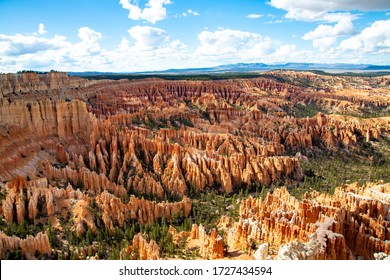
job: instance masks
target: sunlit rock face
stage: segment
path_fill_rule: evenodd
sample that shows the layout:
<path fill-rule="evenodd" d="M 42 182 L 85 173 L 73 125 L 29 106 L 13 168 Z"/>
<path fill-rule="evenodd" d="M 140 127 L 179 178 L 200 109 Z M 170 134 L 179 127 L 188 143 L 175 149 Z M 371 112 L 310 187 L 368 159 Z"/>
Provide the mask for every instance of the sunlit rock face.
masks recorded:
<path fill-rule="evenodd" d="M 24 239 L 14 236 L 8 236 L 1 232 L 0 233 L 0 255 L 1 259 L 5 259 L 9 253 L 13 252 L 17 250 L 21 250 L 21 254 L 28 259 L 35 259 L 35 253 L 43 254 L 47 254 L 51 253 L 51 249 L 48 237 L 46 234 L 41 232 L 34 236 L 29 235 Z"/>
<path fill-rule="evenodd" d="M 249 198 L 243 201 L 240 208 L 240 220 L 229 227 L 226 237 L 228 243 L 232 248 L 247 249 L 253 241 L 258 244 L 266 242 L 279 249 L 277 259 L 353 259 L 357 258 L 374 259 L 377 252 L 389 254 L 390 250 L 389 242 L 390 234 L 389 227 L 390 219 L 390 184 L 377 184 L 371 183 L 361 186 L 356 183 L 338 187 L 333 195 L 327 195 L 316 192 L 309 194 L 301 201 L 291 196 L 285 188 L 277 189 L 264 199 Z"/>
<path fill-rule="evenodd" d="M 132 240 L 132 244 L 121 251 L 120 259 L 128 259 L 151 260 L 159 260 L 160 258 L 160 249 L 157 243 L 153 240 L 152 240 L 148 243 L 145 239 L 141 234 L 137 234 Z"/>
<path fill-rule="evenodd" d="M 27 223 L 33 225 L 48 224 L 61 231 L 68 222 L 71 231 L 81 238 L 89 232 L 96 233 L 101 226 L 111 232 L 117 227 L 122 228 L 131 220 L 143 225 L 164 220 L 174 221 L 190 217 L 194 193 L 212 190 L 219 193 L 232 194 L 256 186 L 269 186 L 274 183 L 287 184 L 302 180 L 304 176 L 301 166 L 302 160 L 325 152 L 346 154 L 355 152 L 362 144 L 381 140 L 390 131 L 390 117 L 363 118 L 339 115 L 346 112 L 356 115 L 373 111 L 384 112 L 390 105 L 388 90 L 390 78 L 333 77 L 301 72 L 275 71 L 254 79 L 238 79 L 215 81 L 169 81 L 160 79 L 126 80 L 86 80 L 59 72 L 45 73 L 0 74 L 0 179 L 2 195 L 1 215 L 6 225 Z M 351 186 L 338 189 L 333 196 L 312 195 L 301 202 L 290 196 L 286 189 L 277 189 L 263 200 L 249 198 L 241 203 L 239 222 L 229 225 L 226 237 L 198 225 L 197 233 L 191 233 L 201 241 L 200 253 L 203 258 L 213 259 L 226 257 L 226 247 L 250 250 L 252 242 L 285 248 L 280 258 L 332 259 L 373 258 L 373 253 L 389 254 L 389 212 L 386 184 L 382 190 L 369 186 L 359 188 Z M 3 252 L 20 248 L 29 258 L 36 254 L 50 254 L 43 234 L 23 239 L 3 236 Z M 299 117 L 297 110 L 306 110 L 318 105 L 330 113 L 317 113 L 310 117 Z M 138 237 L 135 247 L 145 247 Z M 267 257 L 264 250 L 257 254 L 259 258 Z M 42 245 L 34 245 L 33 239 Z"/>

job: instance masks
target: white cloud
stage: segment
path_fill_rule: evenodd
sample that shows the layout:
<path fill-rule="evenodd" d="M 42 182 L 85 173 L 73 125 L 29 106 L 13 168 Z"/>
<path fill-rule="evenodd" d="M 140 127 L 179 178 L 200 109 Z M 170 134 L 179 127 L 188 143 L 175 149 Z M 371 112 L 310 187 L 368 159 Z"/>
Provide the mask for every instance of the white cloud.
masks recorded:
<path fill-rule="evenodd" d="M 0 35 L 0 72 L 14 72 L 24 69 L 31 69 L 43 71 L 53 69 L 67 71 L 131 71 L 160 70 L 168 68 L 187 67 L 191 56 L 186 45 L 179 40 L 171 40 L 166 32 L 162 29 L 145 26 L 135 26 L 128 31 L 131 38 L 124 38 L 116 48 L 108 50 L 102 48 L 99 44 L 104 35 L 88 27 L 81 27 L 78 31 L 79 42 L 70 42 L 65 37 L 56 35 L 51 38 L 41 38 L 38 34 L 32 35 Z"/>
<path fill-rule="evenodd" d="M 125 37 L 121 42 L 117 49 L 110 51 L 108 55 L 111 62 L 112 60 L 112 68 L 121 71 L 134 71 L 157 70 L 161 70 L 169 68 L 174 68 L 187 67 L 190 55 L 187 51 L 187 46 L 183 44 L 180 40 L 176 40 L 170 41 L 168 36 L 164 30 L 158 29 L 150 29 L 151 27 L 147 29 L 139 28 L 131 30 L 131 37 L 136 40 L 134 44 L 131 44 Z M 157 35 L 159 39 L 155 39 Z"/>
<path fill-rule="evenodd" d="M 249 14 L 245 17 L 252 19 L 257 19 L 262 17 L 265 15 L 259 14 Z"/>
<path fill-rule="evenodd" d="M 47 33 L 47 30 L 46 32 L 45 27 L 43 23 L 39 23 L 38 32 L 38 34 L 42 35 L 46 33 Z"/>
<path fill-rule="evenodd" d="M 322 52 L 323 52 L 327 51 L 330 47 L 336 43 L 337 39 L 334 37 L 321 37 L 323 38 L 318 38 L 313 40 L 313 47 L 317 48 Z"/>
<path fill-rule="evenodd" d="M 283 45 L 277 49 L 273 55 L 276 56 L 283 57 L 287 57 L 293 53 L 296 49 L 296 45 L 294 44 L 290 44 L 292 45 Z"/>
<path fill-rule="evenodd" d="M 261 36 L 260 34 L 228 29 L 221 29 L 214 32 L 206 31 L 202 31 L 198 36 L 200 44 L 196 52 L 200 55 L 209 56 L 220 56 L 227 55 L 235 57 L 244 58 L 252 56 L 258 57 L 270 52 L 272 49 L 272 43 L 270 38 Z"/>
<path fill-rule="evenodd" d="M 88 27 L 82 27 L 79 29 L 78 36 L 82 41 L 83 41 L 91 43 L 95 43 L 99 41 L 102 37 L 102 34 L 93 30 Z"/>
<path fill-rule="evenodd" d="M 275 20 L 273 21 L 269 21 L 262 23 L 265 24 L 277 24 L 285 22 L 282 20 Z"/>
<path fill-rule="evenodd" d="M 346 21 L 348 20 L 352 22 L 353 21 L 359 18 L 359 15 L 355 14 L 352 14 L 348 12 L 331 12 L 333 13 L 328 13 L 323 16 L 323 20 L 327 21 L 328 22 L 334 22 L 336 23 L 342 21 Z"/>
<path fill-rule="evenodd" d="M 139 7 L 137 1 L 131 0 L 120 0 L 119 2 L 125 10 L 129 10 L 129 14 L 128 17 L 133 20 L 145 20 L 154 24 L 158 21 L 165 19 L 167 16 L 167 12 L 165 6 L 172 3 L 170 0 L 149 0 L 143 9 Z"/>
<path fill-rule="evenodd" d="M 355 36 L 342 41 L 339 46 L 341 50 L 348 51 L 371 52 L 390 52 L 390 20 L 382 20 L 374 22 L 371 26 L 366 28 L 359 34 Z"/>
<path fill-rule="evenodd" d="M 390 20 L 377 21 L 358 34 L 337 44 L 338 38 L 347 34 L 348 28 L 337 27 L 346 16 L 344 13 L 338 15 L 334 13 L 328 21 L 334 20 L 335 24 L 321 25 L 309 32 L 305 36 L 307 40 L 312 40 L 315 50 L 300 49 L 297 45 L 275 40 L 257 33 L 229 29 L 205 30 L 198 34 L 198 45 L 192 49 L 176 38 L 170 38 L 169 34 L 163 29 L 150 26 L 137 25 L 129 29 L 126 37 L 112 49 L 105 49 L 100 44 L 104 38 L 103 34 L 88 27 L 81 27 L 78 31 L 78 40 L 74 42 L 69 41 L 66 37 L 57 35 L 45 39 L 37 33 L 33 35 L 6 35 L 0 34 L 0 72 L 13 72 L 24 69 L 47 70 L 53 69 L 68 71 L 135 71 L 160 70 L 172 68 L 204 67 L 224 64 L 242 62 L 259 62 L 270 63 L 294 62 L 333 63 L 337 62 L 354 63 L 383 63 L 390 60 Z"/>
<path fill-rule="evenodd" d="M 371 1 L 363 0 L 323 0 L 319 1 L 305 0 L 296 1 L 298 0 L 270 0 L 269 4 L 275 8 L 282 9 L 287 11 L 286 17 L 291 19 L 302 20 L 316 20 L 323 19 L 324 15 L 331 12 L 342 11 L 347 11 L 356 10 L 363 11 L 386 10 L 390 9 L 390 2 L 387 0 L 369 0 Z"/>
<path fill-rule="evenodd" d="M 102 38 L 102 34 L 93 30 L 88 27 L 83 27 L 79 28 L 78 36 L 81 40 L 82 41 L 74 45 L 78 54 L 81 55 L 89 54 L 91 53 L 96 54 L 100 53 L 101 49 L 99 42 Z"/>
<path fill-rule="evenodd" d="M 188 9 L 187 11 L 181 14 L 181 16 L 186 17 L 190 15 L 195 16 L 200 16 L 200 13 L 196 11 L 191 10 L 193 9 Z"/>
<path fill-rule="evenodd" d="M 310 40 L 327 37 L 335 37 L 355 34 L 356 32 L 355 28 L 351 20 L 351 18 L 347 17 L 341 19 L 338 23 L 333 26 L 329 25 L 322 25 L 324 24 L 319 25 L 316 29 L 309 32 L 305 34 L 302 38 L 302 39 L 306 40 Z"/>
<path fill-rule="evenodd" d="M 11 35 L 6 35 L 0 34 L 0 54 L 7 56 L 16 56 L 44 51 L 52 49 L 58 49 L 67 46 L 66 37 L 62 36 L 55 35 L 52 39 L 40 38 L 35 36 L 29 35 L 23 35 L 19 34 Z"/>
<path fill-rule="evenodd" d="M 104 53 L 99 44 L 102 34 L 87 27 L 81 27 L 78 31 L 79 42 L 73 43 L 69 42 L 66 37 L 57 35 L 51 38 L 42 38 L 36 33 L 33 35 L 23 35 L 19 34 L 11 35 L 6 35 L 0 34 L 0 54 L 4 60 L 8 61 L 8 65 L 1 65 L 1 69 L 12 67 L 5 70 L 8 72 L 12 70 L 31 69 L 43 70 L 54 69 L 62 69 L 65 67 L 76 69 L 80 67 L 88 67 L 92 65 L 96 66 L 103 65 L 105 60 Z"/>
<path fill-rule="evenodd" d="M 162 29 L 146 26 L 135 26 L 128 30 L 130 35 L 135 41 L 135 45 L 136 49 L 141 50 L 148 50 L 155 49 L 159 48 L 162 44 L 167 42 L 170 39 L 166 32 Z"/>
<path fill-rule="evenodd" d="M 336 42 L 338 37 L 345 36 L 350 36 L 356 34 L 356 30 L 352 22 L 357 17 L 348 13 L 332 13 L 324 16 L 324 19 L 330 22 L 338 22 L 334 25 L 326 25 L 322 24 L 318 25 L 316 29 L 310 31 L 302 36 L 302 40 L 312 40 L 312 45 L 316 48 L 323 52 L 329 50 Z"/>

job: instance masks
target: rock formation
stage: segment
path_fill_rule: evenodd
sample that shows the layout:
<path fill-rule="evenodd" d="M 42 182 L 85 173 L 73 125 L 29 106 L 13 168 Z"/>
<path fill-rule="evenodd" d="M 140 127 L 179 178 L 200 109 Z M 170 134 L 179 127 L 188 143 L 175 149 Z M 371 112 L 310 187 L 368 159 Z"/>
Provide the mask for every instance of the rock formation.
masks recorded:
<path fill-rule="evenodd" d="M 86 225 L 94 234 L 96 231 L 96 227 L 93 216 L 88 209 L 88 202 L 84 200 L 81 200 L 77 201 L 73 208 L 72 214 L 73 218 L 74 226 L 74 230 L 78 236 L 82 236 L 85 232 L 88 229 L 84 226 Z"/>
<path fill-rule="evenodd" d="M 390 249 L 389 242 L 390 184 L 367 184 L 360 187 L 357 183 L 337 188 L 334 195 L 325 195 L 314 192 L 301 201 L 291 196 L 285 188 L 277 189 L 272 194 L 268 194 L 265 200 L 250 198 L 243 201 L 240 208 L 240 220 L 227 228 L 226 241 L 230 248 L 236 248 L 242 250 L 248 250 L 251 243 L 261 244 L 265 242 L 275 247 L 281 247 L 278 258 L 283 259 L 350 259 L 357 258 L 374 259 L 374 253 L 381 252 L 388 254 Z M 221 227 L 226 227 L 227 222 L 220 222 Z"/>
<path fill-rule="evenodd" d="M 199 253 L 202 259 L 219 259 L 224 258 L 225 251 L 225 247 L 223 238 L 217 233 L 216 229 L 212 229 L 207 235 L 206 230 L 202 225 L 193 224 L 192 228 L 190 232 L 182 232 L 178 233 L 174 227 L 170 227 L 169 234 L 171 234 L 173 239 L 176 244 L 183 240 L 187 241 L 187 248 L 194 250 L 194 249 L 199 250 Z"/>
<path fill-rule="evenodd" d="M 156 242 L 152 240 L 148 243 L 142 235 L 143 234 L 138 234 L 136 235 L 135 235 L 132 241 L 132 245 L 129 246 L 123 250 L 122 249 L 121 255 L 121 259 L 127 259 L 148 260 L 159 260 L 160 258 L 160 249 Z"/>
<path fill-rule="evenodd" d="M 224 257 L 224 242 L 222 237 L 218 235 L 216 230 L 212 229 L 207 235 L 205 228 L 201 225 L 194 225 L 191 231 L 190 240 L 198 240 L 199 244 L 199 250 L 200 254 L 203 259 L 219 259 Z"/>
<path fill-rule="evenodd" d="M 80 101 L 74 101 L 70 102 L 45 100 L 28 102 L 24 101 L 17 101 L 10 103 L 6 100 L 0 100 L 0 125 L 1 129 L 0 140 L 0 154 L 3 155 L 0 160 L 0 180 L 9 180 L 18 175 L 24 176 L 29 175 L 35 176 L 38 161 L 48 159 L 55 161 L 57 157 L 62 162 L 66 161 L 68 156 L 60 143 L 66 144 L 68 152 L 86 153 L 85 145 L 88 145 L 91 133 L 91 120 L 92 116 L 87 111 L 86 104 Z"/>
<path fill-rule="evenodd" d="M 28 259 L 35 259 L 36 253 L 43 254 L 49 254 L 51 251 L 51 249 L 48 237 L 45 233 L 40 232 L 35 236 L 28 236 L 24 239 L 14 236 L 8 236 L 1 232 L 0 233 L 0 258 L 5 259 L 9 253 L 16 251 L 18 249 L 20 249 L 23 256 Z"/>
<path fill-rule="evenodd" d="M 49 91 L 64 91 L 68 89 L 76 89 L 88 86 L 96 83 L 96 81 L 92 81 L 75 77 L 71 77 L 66 74 L 68 73 L 60 72 L 50 72 L 46 74 L 40 74 L 32 72 L 31 73 L 27 73 L 9 74 L 0 74 L 0 96 L 4 98 L 14 95 L 29 93 Z"/>
<path fill-rule="evenodd" d="M 113 230 L 115 225 L 123 227 L 125 221 L 129 219 L 138 221 L 140 224 L 152 223 L 164 217 L 165 219 L 170 221 L 182 217 L 188 217 L 191 211 L 192 203 L 190 199 L 185 196 L 182 201 L 170 203 L 163 202 L 158 203 L 143 199 L 139 199 L 131 195 L 129 202 L 127 204 L 123 203 L 120 199 L 105 191 L 97 196 L 97 203 L 103 212 L 102 218 L 105 226 L 111 230 Z"/>
<path fill-rule="evenodd" d="M 247 80 L 196 82 L 178 82 L 153 79 L 142 81 L 89 81 L 68 76 L 63 73 L 49 73 L 47 77 L 33 73 L 25 73 L 14 77 L 3 75 L 3 82 L 0 87 L 14 98 L 0 100 L 0 124 L 4 129 L 1 135 L 0 154 L 7 155 L 0 158 L 0 180 L 9 180 L 18 175 L 34 177 L 39 161 L 49 160 L 50 164 L 57 163 L 62 167 L 61 171 L 46 166 L 44 175 L 82 185 L 92 194 L 107 190 L 122 198 L 126 192 L 156 196 L 163 200 L 166 191 L 171 195 L 182 196 L 189 192 L 190 187 L 201 189 L 217 187 L 229 193 L 245 185 L 256 184 L 268 185 L 274 182 L 297 180 L 303 178 L 298 160 L 291 155 L 291 151 L 327 149 L 334 151 L 341 149 L 354 149 L 364 137 L 365 141 L 378 140 L 381 134 L 389 131 L 389 118 L 365 120 L 320 114 L 311 118 L 292 118 L 286 108 L 293 106 L 289 98 L 301 98 L 309 89 L 302 91 L 299 85 L 291 85 L 262 77 L 257 79 Z M 29 95 L 35 90 L 40 92 L 61 89 L 73 100 L 76 95 L 79 100 L 65 101 L 58 96 L 51 101 L 43 95 L 41 101 Z M 383 107 L 389 102 L 386 97 L 377 93 L 382 98 L 380 103 L 372 105 Z M 307 75 L 299 78 L 312 80 L 325 78 Z M 386 83 L 378 80 L 378 93 Z M 312 104 L 305 100 L 295 100 L 303 104 Z M 353 81 L 342 81 L 345 87 Z M 356 103 L 363 101 L 352 99 Z"/>
<path fill-rule="evenodd" d="M 89 231 L 96 235 L 101 225 L 112 231 L 117 227 L 122 229 L 129 221 L 144 224 L 157 222 L 164 218 L 171 223 L 191 215 L 192 194 L 209 190 L 229 194 L 257 186 L 269 186 L 275 183 L 290 183 L 300 181 L 304 176 L 300 163 L 322 153 L 349 154 L 385 141 L 390 129 L 388 88 L 390 84 L 390 76 L 373 78 L 357 77 L 335 77 L 303 72 L 285 71 L 274 71 L 260 75 L 256 78 L 213 81 L 171 81 L 160 79 L 126 80 L 87 80 L 58 72 L 5 74 L 0 74 L 0 163 L 1 217 L 7 225 L 25 222 L 36 225 L 50 225 L 60 232 L 69 228 L 81 238 Z M 201 226 L 194 227 L 193 232 L 177 234 L 170 230 L 176 242 L 187 237 L 198 242 L 202 258 L 212 259 L 225 257 L 225 246 L 254 253 L 253 244 L 269 244 L 270 251 L 276 246 L 290 246 L 286 252 L 297 250 L 310 253 L 285 254 L 286 258 L 326 259 L 373 258 L 373 254 L 381 252 L 389 255 L 389 210 L 386 184 L 382 189 L 371 185 L 360 189 L 351 185 L 337 190 L 334 196 L 316 194 L 300 201 L 290 196 L 285 189 L 276 190 L 264 200 L 250 198 L 242 202 L 238 223 L 222 220 L 220 224 L 228 228 L 226 236 L 220 237 L 214 229 L 208 232 Z M 134 248 L 147 246 L 138 236 Z M 265 249 L 256 253 L 257 258 L 266 258 Z"/>

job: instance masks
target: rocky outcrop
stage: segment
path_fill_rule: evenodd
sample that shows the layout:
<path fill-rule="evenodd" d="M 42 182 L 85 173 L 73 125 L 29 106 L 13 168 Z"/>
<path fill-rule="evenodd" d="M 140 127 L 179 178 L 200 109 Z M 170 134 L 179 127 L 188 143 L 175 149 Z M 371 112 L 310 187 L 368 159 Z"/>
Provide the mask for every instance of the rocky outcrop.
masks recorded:
<path fill-rule="evenodd" d="M 390 245 L 388 241 L 390 238 L 390 233 L 389 229 L 390 223 L 390 194 L 390 188 L 389 184 L 368 184 L 360 186 L 356 183 L 341 188 L 337 188 L 333 198 L 325 195 L 312 194 L 317 196 L 316 201 L 333 210 L 335 214 L 334 215 L 339 223 L 334 231 L 345 236 L 345 241 L 348 247 L 358 255 L 368 259 L 372 259 L 375 252 L 383 252 L 387 254 L 390 252 Z"/>
<path fill-rule="evenodd" d="M 92 216 L 87 208 L 90 198 L 77 189 L 76 191 L 70 184 L 65 188 L 52 187 L 45 178 L 27 181 L 23 177 L 19 177 L 5 184 L 6 197 L 2 202 L 2 214 L 7 223 L 21 223 L 24 221 L 29 221 L 33 223 L 44 223 L 50 221 L 58 221 L 57 217 L 61 218 L 66 218 L 70 212 L 73 218 L 74 225 L 74 229 L 78 235 L 82 235 L 86 230 L 84 224 L 94 232 L 96 229 Z"/>
<path fill-rule="evenodd" d="M 390 260 L 390 256 L 381 252 L 379 253 L 375 253 L 374 256 L 375 260 Z"/>
<path fill-rule="evenodd" d="M 170 81 L 157 79 L 108 81 L 93 81 L 69 76 L 55 72 L 46 74 L 26 73 L 0 75 L 0 185 L 5 194 L 1 207 L 1 214 L 7 224 L 27 222 L 38 224 L 50 224 L 61 232 L 64 221 L 71 221 L 72 229 L 81 238 L 88 230 L 95 232 L 102 219 L 105 227 L 111 230 L 132 221 L 144 224 L 158 221 L 163 218 L 173 221 L 190 215 L 192 203 L 188 196 L 195 193 L 212 189 L 220 193 L 232 193 L 256 186 L 295 182 L 304 178 L 300 162 L 320 153 L 346 154 L 373 146 L 390 132 L 390 117 L 364 118 L 319 113 L 312 117 L 297 118 L 301 113 L 320 111 L 336 113 L 371 114 L 386 115 L 390 104 L 388 93 L 389 78 L 333 77 L 301 72 L 276 72 L 261 74 L 258 78 L 214 81 Z M 270 249 L 288 244 L 301 252 L 296 257 L 286 253 L 291 258 L 322 259 L 348 259 L 356 256 L 371 259 L 376 251 L 388 254 L 389 224 L 387 189 L 371 186 L 360 188 L 349 186 L 337 190 L 334 196 L 316 194 L 299 201 L 289 195 L 286 189 L 276 190 L 264 200 L 250 198 L 242 202 L 239 222 L 221 221 L 220 225 L 225 226 L 227 235 L 220 238 L 215 230 L 207 231 L 200 226 L 185 234 L 172 232 L 175 242 L 189 238 L 199 247 L 202 258 L 224 258 L 225 243 L 232 249 L 245 250 L 252 256 L 257 245 L 268 243 Z M 256 258 L 266 258 L 265 248 L 256 250 Z"/>
<path fill-rule="evenodd" d="M 43 166 L 44 173 L 47 177 L 56 179 L 60 180 L 64 182 L 70 181 L 72 184 L 80 186 L 85 190 L 92 195 L 96 195 L 106 190 L 111 192 L 119 197 L 124 197 L 127 192 L 123 186 L 119 186 L 112 182 L 105 176 L 102 174 L 97 174 L 96 172 L 92 172 L 86 168 L 81 168 L 80 170 L 76 170 L 72 169 L 68 166 L 64 168 L 60 169 L 53 167 L 50 163 L 46 162 Z"/>
<path fill-rule="evenodd" d="M 282 246 L 279 252 L 279 258 L 294 259 L 349 259 L 360 257 L 367 259 L 373 259 L 373 254 L 379 252 L 388 253 L 390 249 L 389 244 L 389 194 L 390 186 L 369 184 L 361 186 L 354 184 L 337 188 L 333 196 L 314 193 L 300 201 L 290 195 L 286 189 L 276 189 L 272 194 L 268 194 L 265 200 L 250 198 L 242 202 L 240 209 L 240 220 L 227 229 L 226 241 L 230 248 L 236 248 L 242 250 L 248 250 L 253 243 L 260 244 L 266 242 L 272 246 L 278 247 Z M 221 227 L 227 223 L 220 222 Z"/>
<path fill-rule="evenodd" d="M 105 191 L 97 196 L 96 200 L 99 207 L 102 210 L 103 214 L 102 218 L 105 225 L 108 229 L 113 230 L 115 226 L 123 227 L 124 223 L 129 219 L 134 220 L 142 224 L 152 223 L 164 217 L 166 220 L 171 221 L 181 217 L 188 217 L 191 211 L 192 203 L 190 199 L 185 196 L 182 201 L 169 203 L 165 202 L 158 203 L 143 199 L 139 199 L 131 195 L 129 202 L 127 204 L 122 202 L 119 198 Z"/>
<path fill-rule="evenodd" d="M 73 101 L 68 103 L 63 101 L 55 101 L 47 100 L 26 102 L 22 101 L 9 102 L 5 100 L 1 100 L 0 107 L 0 123 L 8 129 L 10 133 L 23 132 L 24 135 L 29 134 L 37 138 L 42 137 L 52 137 L 57 136 L 61 139 L 72 139 L 75 137 L 80 137 L 80 142 L 89 143 L 89 136 L 91 132 L 90 114 L 87 111 L 86 103 L 79 101 Z"/>
<path fill-rule="evenodd" d="M 24 239 L 14 236 L 11 237 L 6 235 L 0 231 L 0 258 L 5 259 L 9 254 L 14 252 L 19 249 L 21 250 L 22 256 L 28 259 L 35 259 L 36 253 L 42 254 L 47 254 L 51 253 L 51 249 L 48 237 L 45 233 L 40 232 L 35 236 L 28 236 Z"/>
<path fill-rule="evenodd" d="M 71 102 L 46 99 L 35 101 L 28 98 L 12 100 L 2 99 L 0 103 L 0 125 L 4 126 L 6 133 L 1 135 L 0 155 L 8 155 L 0 158 L 0 179 L 7 180 L 19 175 L 34 177 L 39 161 L 49 159 L 49 162 L 68 166 L 60 171 L 48 168 L 46 176 L 50 178 L 52 172 L 62 180 L 72 180 L 73 184 L 83 185 L 91 194 L 107 190 L 121 197 L 127 192 L 156 197 L 163 199 L 166 193 L 173 196 L 184 196 L 193 187 L 201 190 L 216 187 L 229 193 L 251 184 L 269 185 L 274 182 L 298 180 L 303 177 L 297 158 L 286 155 L 309 150 L 328 149 L 334 151 L 354 148 L 364 140 L 378 140 L 381 134 L 388 131 L 389 121 L 384 119 L 373 122 L 320 114 L 312 118 L 301 119 L 290 117 L 288 108 L 292 105 L 288 98 L 303 94 L 298 86 L 261 77 L 257 79 L 226 81 L 192 82 L 151 79 L 143 81 L 101 81 L 79 86 L 79 99 Z M 49 89 L 64 88 L 73 78 L 61 73 L 49 73 L 46 77 L 31 73 L 25 73 L 19 78 L 32 88 L 43 81 L 50 81 Z M 17 92 L 28 90 L 16 83 L 4 82 L 3 88 L 11 87 Z M 64 89 L 70 97 L 76 89 Z M 313 80 L 309 74 L 301 78 Z M 39 92 L 43 91 L 40 85 L 36 87 Z M 95 113 L 96 117 L 89 114 L 88 110 Z"/>
<path fill-rule="evenodd" d="M 205 227 L 202 225 L 193 224 L 190 232 L 185 232 L 185 231 L 178 233 L 175 228 L 171 227 L 169 229 L 169 234 L 171 234 L 174 242 L 177 244 L 185 239 L 187 248 L 192 250 L 197 249 L 202 259 L 219 259 L 224 258 L 225 254 L 225 246 L 223 238 L 217 233 L 216 229 L 212 229 L 207 235 Z"/>
<path fill-rule="evenodd" d="M 259 244 L 258 248 L 253 255 L 253 257 L 257 260 L 267 260 L 268 258 L 268 252 L 269 248 L 268 243 L 265 243 L 260 245 Z"/>
<path fill-rule="evenodd" d="M 198 226 L 194 225 L 191 231 L 190 240 L 198 239 L 200 244 L 199 252 L 203 259 L 219 259 L 224 257 L 224 242 L 222 237 L 218 235 L 216 229 L 212 229 L 207 235 L 205 228 L 201 225 Z"/>
<path fill-rule="evenodd" d="M 328 259 L 333 260 L 346 260 L 354 257 L 353 253 L 347 248 L 344 236 L 334 232 L 330 229 L 335 221 L 330 218 L 325 216 L 325 221 L 316 223 L 317 228 L 315 233 L 309 235 L 310 239 L 308 242 L 304 243 L 300 242 L 296 239 L 288 244 L 281 246 L 276 259 L 281 260 L 324 260 Z"/>
<path fill-rule="evenodd" d="M 96 83 L 96 81 L 92 81 L 84 79 L 77 77 L 72 77 L 63 72 L 50 72 L 46 74 L 40 74 L 31 72 L 29 73 L 7 74 L 0 74 L 0 96 L 5 97 L 13 95 L 36 92 L 51 91 L 59 90 L 66 91 L 67 89 L 71 89 L 82 88 Z"/>
<path fill-rule="evenodd" d="M 143 234 L 138 234 L 136 235 L 135 235 L 132 241 L 132 245 L 129 246 L 122 250 L 120 256 L 121 254 L 120 259 L 125 259 L 146 260 L 159 260 L 160 258 L 160 249 L 156 242 L 152 240 L 148 243 L 142 235 Z"/>
<path fill-rule="evenodd" d="M 91 213 L 88 208 L 88 202 L 84 200 L 80 200 L 78 201 L 77 201 L 72 210 L 72 216 L 74 225 L 73 229 L 76 233 L 79 236 L 83 236 L 87 229 L 87 228 L 91 229 L 91 231 L 95 234 L 97 229 L 95 224 L 93 215 Z"/>
<path fill-rule="evenodd" d="M 25 217 L 26 210 L 23 192 L 26 185 L 26 182 L 23 177 L 18 177 L 6 184 L 6 196 L 2 203 L 2 212 L 5 220 L 9 223 L 16 222 L 20 223 L 24 221 Z"/>
<path fill-rule="evenodd" d="M 0 180 L 9 180 L 18 175 L 26 176 L 27 175 L 35 176 L 38 161 L 48 159 L 55 161 L 57 159 L 62 163 L 66 162 L 68 157 L 67 152 L 75 152 L 83 154 L 87 153 L 86 146 L 90 141 L 90 136 L 92 132 L 92 116 L 87 111 L 86 104 L 79 101 L 74 101 L 70 102 L 45 100 L 28 102 L 24 101 L 17 101 L 10 103 L 6 100 L 0 100 L 0 125 L 2 133 L 0 133 Z M 64 146 L 59 143 L 64 143 L 66 148 L 64 151 Z"/>

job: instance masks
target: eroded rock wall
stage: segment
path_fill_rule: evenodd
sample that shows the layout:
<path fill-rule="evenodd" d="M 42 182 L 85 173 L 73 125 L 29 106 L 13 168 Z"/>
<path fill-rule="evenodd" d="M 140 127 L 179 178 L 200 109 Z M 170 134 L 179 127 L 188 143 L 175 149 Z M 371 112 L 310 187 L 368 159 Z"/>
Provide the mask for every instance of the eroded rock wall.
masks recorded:
<path fill-rule="evenodd" d="M 280 258 L 315 259 L 349 259 L 360 257 L 367 259 L 373 259 L 375 253 L 381 252 L 388 254 L 390 249 L 389 236 L 389 206 L 389 184 L 380 185 L 370 184 L 360 186 L 356 183 L 337 188 L 334 195 L 328 195 L 313 193 L 301 201 L 291 196 L 285 188 L 275 190 L 272 194 L 268 194 L 265 200 L 250 198 L 243 201 L 240 208 L 240 220 L 229 227 L 226 238 L 228 246 L 246 251 L 252 243 L 261 244 L 265 242 L 277 248 L 281 247 Z"/>

